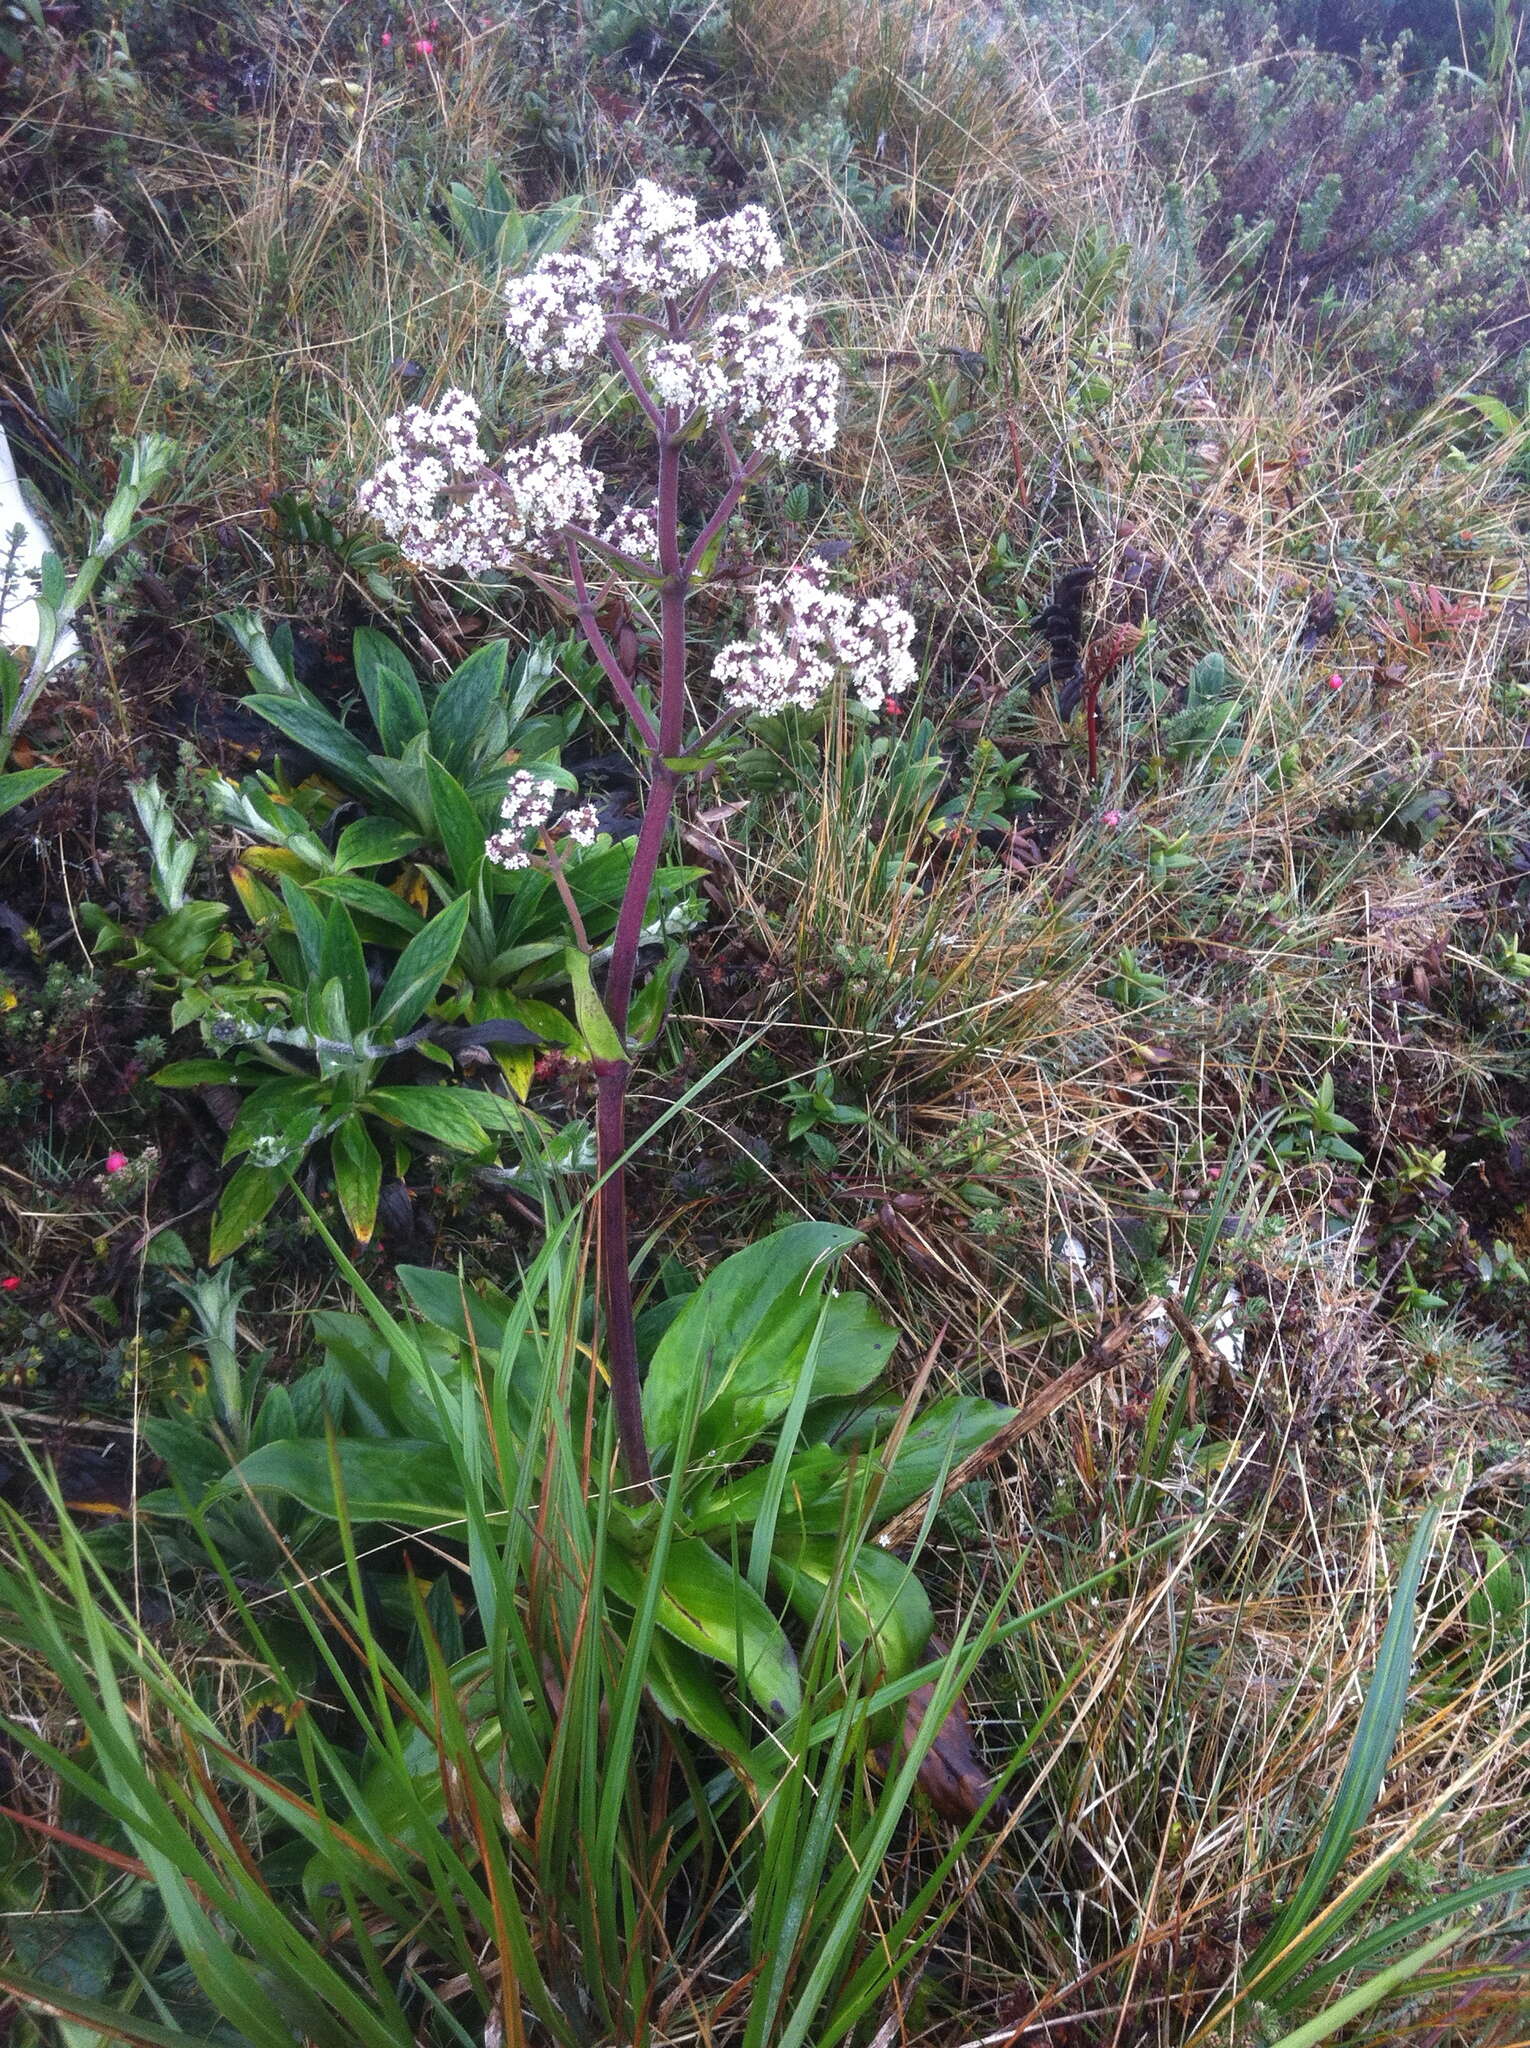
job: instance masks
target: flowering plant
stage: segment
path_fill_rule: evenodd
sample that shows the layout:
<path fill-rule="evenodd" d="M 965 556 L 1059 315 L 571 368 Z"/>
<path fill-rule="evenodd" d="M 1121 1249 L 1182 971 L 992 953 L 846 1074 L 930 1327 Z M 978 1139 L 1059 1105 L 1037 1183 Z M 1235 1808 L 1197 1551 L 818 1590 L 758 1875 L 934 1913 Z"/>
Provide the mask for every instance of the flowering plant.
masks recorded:
<path fill-rule="evenodd" d="M 634 1485 L 649 1484 L 631 1290 L 623 1168 L 630 1018 L 645 913 L 679 786 L 711 761 L 726 729 L 752 716 L 812 707 L 841 677 L 864 709 L 874 712 L 916 680 L 912 617 L 888 597 L 852 598 L 804 566 L 759 580 L 751 631 L 714 655 L 709 706 L 692 690 L 687 611 L 714 573 L 719 541 L 752 482 L 771 460 L 828 454 L 837 437 L 842 388 L 838 366 L 808 351 L 809 305 L 800 296 L 744 293 L 740 304 L 716 309 L 727 286 L 781 269 L 783 252 L 764 209 L 750 205 L 718 221 L 701 222 L 695 202 L 641 179 L 596 225 L 588 252 L 553 251 L 506 285 L 506 333 L 534 372 L 568 378 L 602 356 L 628 390 L 658 449 L 651 503 L 612 503 L 605 476 L 586 462 L 578 433 L 566 427 L 487 459 L 478 404 L 458 389 L 387 421 L 388 457 L 358 491 L 358 506 L 420 567 L 478 577 L 509 570 L 528 577 L 572 611 L 647 760 L 647 796 L 600 1001 L 581 944 L 570 952 L 580 1019 L 596 1072 L 599 1253 L 607 1358 L 624 1463 Z M 488 855 L 505 867 L 558 866 L 558 849 L 544 831 L 555 792 L 533 772 L 516 772 Z M 687 455 L 710 437 L 723 477 L 708 514 L 689 528 L 681 517 L 681 478 Z M 640 674 L 634 616 L 657 600 L 657 689 Z M 585 827 L 576 814 L 564 815 L 571 838 Z"/>

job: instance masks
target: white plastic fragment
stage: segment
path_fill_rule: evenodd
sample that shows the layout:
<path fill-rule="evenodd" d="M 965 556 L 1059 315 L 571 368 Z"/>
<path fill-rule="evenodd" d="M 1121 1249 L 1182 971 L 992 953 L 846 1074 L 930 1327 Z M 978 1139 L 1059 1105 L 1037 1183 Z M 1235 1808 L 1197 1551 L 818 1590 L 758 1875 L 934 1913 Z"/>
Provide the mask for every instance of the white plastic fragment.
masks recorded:
<path fill-rule="evenodd" d="M 24 499 L 8 439 L 0 425 L 0 648 L 15 655 L 37 644 L 39 625 L 35 596 L 43 555 L 54 550 L 49 532 Z M 48 665 L 51 671 L 79 653 L 79 643 L 72 629 L 64 630 Z M 23 530 L 19 545 L 12 554 L 12 535 L 18 527 Z"/>

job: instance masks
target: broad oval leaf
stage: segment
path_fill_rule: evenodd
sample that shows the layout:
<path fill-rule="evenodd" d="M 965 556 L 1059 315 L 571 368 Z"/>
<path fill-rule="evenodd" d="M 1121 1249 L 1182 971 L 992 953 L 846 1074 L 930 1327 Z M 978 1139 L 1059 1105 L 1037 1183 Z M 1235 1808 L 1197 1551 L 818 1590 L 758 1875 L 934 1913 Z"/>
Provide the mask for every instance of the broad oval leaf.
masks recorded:
<path fill-rule="evenodd" d="M 797 1660 L 783 1629 L 748 1583 L 699 1539 L 677 1536 L 670 1545 L 655 1617 L 658 1627 L 677 1641 L 734 1669 L 742 1685 L 768 1714 L 782 1719 L 796 1712 L 802 1702 Z M 607 1580 L 622 1602 L 637 1609 L 643 1600 L 643 1574 L 631 1560 L 614 1548 L 606 1553 Z"/>
<path fill-rule="evenodd" d="M 792 1401 L 822 1313 L 813 1387 L 818 1398 L 860 1391 L 880 1373 L 897 1339 L 861 1296 L 825 1297 L 829 1262 L 860 1238 L 851 1228 L 823 1223 L 800 1223 L 776 1233 L 723 1261 L 688 1300 L 658 1345 L 644 1389 L 644 1412 L 651 1444 L 663 1454 L 675 1443 L 694 1380 L 703 1375 L 705 1388 L 693 1442 L 695 1458 L 714 1462 L 743 1454 Z"/>
<path fill-rule="evenodd" d="M 452 1453 L 443 1445 L 425 1440 L 395 1439 L 386 1443 L 342 1438 L 333 1448 L 345 1510 L 354 1521 L 389 1521 L 429 1527 L 462 1519 L 461 1487 Z M 337 1520 L 340 1510 L 329 1444 L 321 1439 L 273 1442 L 250 1454 L 226 1476 L 216 1491 L 228 1495 L 267 1490 L 292 1496 L 311 1512 Z"/>

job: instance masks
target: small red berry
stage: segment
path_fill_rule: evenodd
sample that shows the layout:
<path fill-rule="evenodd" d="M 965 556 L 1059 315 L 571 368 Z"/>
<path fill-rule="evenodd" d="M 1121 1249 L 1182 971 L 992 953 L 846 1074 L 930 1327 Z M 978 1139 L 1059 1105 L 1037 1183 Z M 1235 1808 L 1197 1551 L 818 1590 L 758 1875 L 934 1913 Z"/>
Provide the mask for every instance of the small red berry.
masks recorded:
<path fill-rule="evenodd" d="M 18 1290 L 22 1283 L 19 1277 L 12 1275 L 0 1280 L 0 1288 L 7 1292 L 13 1292 Z"/>

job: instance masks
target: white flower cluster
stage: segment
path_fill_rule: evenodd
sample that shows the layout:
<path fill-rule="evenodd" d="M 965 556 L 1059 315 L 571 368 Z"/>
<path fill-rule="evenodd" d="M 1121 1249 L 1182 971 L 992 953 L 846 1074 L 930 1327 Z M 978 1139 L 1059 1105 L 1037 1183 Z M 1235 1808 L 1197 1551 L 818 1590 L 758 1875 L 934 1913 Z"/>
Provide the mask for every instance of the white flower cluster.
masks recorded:
<path fill-rule="evenodd" d="M 657 527 L 653 511 L 629 504 L 621 507 L 601 531 L 601 537 L 608 545 L 642 561 L 657 563 L 659 548 Z"/>
<path fill-rule="evenodd" d="M 873 712 L 918 678 L 912 647 L 915 619 L 888 597 L 859 600 L 823 587 L 808 574 L 798 570 L 758 597 L 754 636 L 725 646 L 714 661 L 713 674 L 722 688 L 724 708 L 746 716 L 809 708 L 822 697 L 838 671 L 846 672 L 851 692 L 866 709 Z"/>
<path fill-rule="evenodd" d="M 712 415 L 727 407 L 731 395 L 726 374 L 719 365 L 703 360 L 691 345 L 681 342 L 663 342 L 649 350 L 645 364 L 647 382 L 654 397 L 663 405 L 677 407 L 688 413 L 700 408 Z"/>
<path fill-rule="evenodd" d="M 506 333 L 538 373 L 570 372 L 596 352 L 604 338 L 607 307 L 624 293 L 683 295 L 721 272 L 765 277 L 782 266 L 781 248 L 763 207 L 749 204 L 717 222 L 699 223 L 695 199 L 667 191 L 645 178 L 615 204 L 593 233 L 593 255 L 551 254 L 505 285 Z"/>
<path fill-rule="evenodd" d="M 605 313 L 600 294 L 605 277 L 600 265 L 589 257 L 558 253 L 543 258 L 530 272 L 511 281 L 505 288 L 507 336 L 520 348 L 531 368 L 541 374 L 572 371 L 600 346 L 605 333 Z"/>
<path fill-rule="evenodd" d="M 808 358 L 805 343 L 810 306 L 798 296 L 750 299 L 742 310 L 724 314 L 711 323 L 706 355 L 687 343 L 662 342 L 649 350 L 644 367 L 654 397 L 687 413 L 701 410 L 711 419 L 732 418 L 752 428 L 755 445 L 781 457 L 830 452 L 837 436 L 841 376 L 835 364 Z"/>
<path fill-rule="evenodd" d="M 570 523 L 590 524 L 596 518 L 604 480 L 601 473 L 583 464 L 580 437 L 566 429 L 547 436 L 525 448 L 508 451 L 502 462 L 501 473 L 523 524 L 525 543 L 535 546 L 549 539 Z"/>
<path fill-rule="evenodd" d="M 391 456 L 357 491 L 357 508 L 395 540 L 408 558 L 425 568 L 444 569 L 460 564 L 476 574 L 497 566 L 503 512 L 481 490 L 483 458 L 478 439 L 479 407 L 467 393 L 448 390 L 433 410 L 413 405 L 384 423 Z"/>
<path fill-rule="evenodd" d="M 593 847 L 600 831 L 599 812 L 593 804 L 585 804 L 566 811 L 558 821 L 568 839 L 576 846 L 582 849 Z"/>
<path fill-rule="evenodd" d="M 387 422 L 385 430 L 393 455 L 357 492 L 357 508 L 392 538 L 409 560 L 424 568 L 483 576 L 509 565 L 518 555 L 539 549 L 571 521 L 588 521 L 595 517 L 604 479 L 582 463 L 580 442 L 573 432 L 555 433 L 506 457 L 497 475 L 488 468 L 478 442 L 479 408 L 470 395 L 449 390 L 432 410 L 413 405 Z"/>
<path fill-rule="evenodd" d="M 527 770 L 516 770 L 510 777 L 502 807 L 503 829 L 489 839 L 486 850 L 490 861 L 511 871 L 529 868 L 530 856 L 523 844 L 525 835 L 544 826 L 551 816 L 558 788 L 552 780 L 539 777 Z"/>

